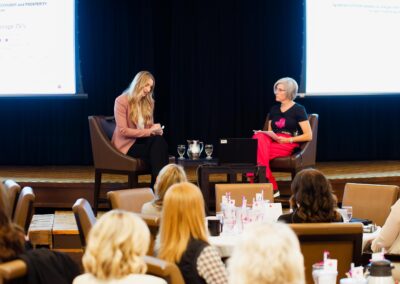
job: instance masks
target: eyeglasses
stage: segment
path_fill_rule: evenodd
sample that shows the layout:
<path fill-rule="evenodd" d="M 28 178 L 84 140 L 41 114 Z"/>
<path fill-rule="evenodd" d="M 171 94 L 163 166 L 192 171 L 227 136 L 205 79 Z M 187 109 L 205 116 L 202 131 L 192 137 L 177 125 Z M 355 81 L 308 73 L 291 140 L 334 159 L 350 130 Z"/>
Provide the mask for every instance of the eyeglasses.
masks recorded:
<path fill-rule="evenodd" d="M 275 94 L 279 92 L 286 92 L 286 90 L 281 88 L 276 88 L 274 92 Z"/>

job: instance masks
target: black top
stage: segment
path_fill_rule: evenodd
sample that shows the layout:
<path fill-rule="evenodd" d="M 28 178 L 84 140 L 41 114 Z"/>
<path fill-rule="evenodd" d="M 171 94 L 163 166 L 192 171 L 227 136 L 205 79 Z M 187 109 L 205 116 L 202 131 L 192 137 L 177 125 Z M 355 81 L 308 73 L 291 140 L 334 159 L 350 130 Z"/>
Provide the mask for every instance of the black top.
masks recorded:
<path fill-rule="evenodd" d="M 29 250 L 17 257 L 27 264 L 28 271 L 25 277 L 13 281 L 12 283 L 48 284 L 47 283 L 51 284 L 55 283 L 60 284 L 67 284 L 72 283 L 73 279 L 80 274 L 79 268 L 75 262 L 67 255 L 63 253 L 46 249 L 37 249 L 33 250 Z"/>
<path fill-rule="evenodd" d="M 288 214 L 281 215 L 278 219 L 278 221 L 290 224 L 291 223 L 312 223 L 310 222 L 306 222 L 298 216 L 296 211 L 293 212 Z M 341 216 L 338 219 L 334 220 L 327 220 L 322 222 L 322 223 L 339 222 L 343 222 L 343 220 Z"/>
<path fill-rule="evenodd" d="M 179 263 L 178 262 L 178 266 L 186 283 L 195 284 L 206 284 L 206 282 L 199 274 L 197 270 L 197 260 L 203 249 L 209 245 L 209 244 L 203 241 L 196 239 L 190 239 L 186 250 L 183 254 Z"/>
<path fill-rule="evenodd" d="M 269 119 L 271 120 L 271 124 L 272 130 L 276 133 L 284 133 L 289 134 L 292 136 L 297 136 L 303 134 L 302 130 L 299 124 L 299 122 L 308 120 L 308 116 L 305 109 L 301 104 L 295 103 L 294 105 L 284 112 L 281 112 L 280 108 L 280 104 L 276 104 L 271 107 L 269 115 Z"/>

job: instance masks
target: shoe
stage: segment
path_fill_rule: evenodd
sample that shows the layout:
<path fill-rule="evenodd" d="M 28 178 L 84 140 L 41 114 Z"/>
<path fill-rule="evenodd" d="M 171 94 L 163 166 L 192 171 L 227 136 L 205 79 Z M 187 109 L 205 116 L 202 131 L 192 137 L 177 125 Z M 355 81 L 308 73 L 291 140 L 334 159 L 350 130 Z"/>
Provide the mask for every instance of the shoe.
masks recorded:
<path fill-rule="evenodd" d="M 280 191 L 279 190 L 275 190 L 273 194 L 274 199 L 275 198 L 280 196 Z"/>

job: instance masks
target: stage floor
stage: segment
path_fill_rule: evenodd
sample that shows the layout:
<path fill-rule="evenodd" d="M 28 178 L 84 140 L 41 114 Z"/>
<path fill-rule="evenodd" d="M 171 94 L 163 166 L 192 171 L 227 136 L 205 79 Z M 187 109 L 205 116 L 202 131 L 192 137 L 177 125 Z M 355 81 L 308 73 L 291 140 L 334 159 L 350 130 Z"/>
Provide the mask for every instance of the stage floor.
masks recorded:
<path fill-rule="evenodd" d="M 34 189 L 37 198 L 34 206 L 38 207 L 69 208 L 77 198 L 83 197 L 91 201 L 92 199 L 94 183 L 94 169 L 90 166 L 48 166 L 34 167 L 0 166 L 0 179 L 12 179 L 24 186 L 30 186 Z M 400 185 L 400 161 L 349 161 L 347 162 L 325 162 L 317 163 L 316 168 L 322 171 L 328 178 L 331 182 L 334 190 L 338 197 L 339 201 L 341 200 L 345 183 L 349 182 L 362 183 L 387 184 Z M 114 175 L 106 175 L 103 176 L 103 195 L 107 190 L 126 188 L 126 184 L 127 180 L 126 176 Z M 281 192 L 284 197 L 290 196 L 290 175 L 285 173 L 275 173 L 276 178 Z M 187 168 L 188 179 L 192 182 L 196 182 L 196 168 Z M 211 182 L 222 182 L 226 181 L 226 177 L 222 175 L 211 175 Z M 144 186 L 149 183 L 150 176 L 141 176 L 138 181 Z"/>

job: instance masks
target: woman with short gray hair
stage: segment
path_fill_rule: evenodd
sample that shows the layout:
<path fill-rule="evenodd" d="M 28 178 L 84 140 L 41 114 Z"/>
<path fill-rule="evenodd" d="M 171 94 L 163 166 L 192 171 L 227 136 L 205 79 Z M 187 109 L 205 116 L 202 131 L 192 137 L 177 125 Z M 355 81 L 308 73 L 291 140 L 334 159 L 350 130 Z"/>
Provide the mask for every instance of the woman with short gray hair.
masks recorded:
<path fill-rule="evenodd" d="M 286 77 L 278 80 L 274 85 L 273 90 L 275 95 L 275 99 L 278 103 L 272 106 L 269 113 L 268 131 L 272 131 L 276 134 L 278 138 L 274 140 L 264 132 L 255 132 L 253 138 L 258 140 L 257 161 L 259 165 L 266 166 L 266 176 L 273 186 L 274 192 L 274 197 L 279 197 L 279 192 L 278 187 L 269 165 L 269 161 L 278 157 L 283 157 L 291 155 L 294 150 L 299 147 L 301 142 L 312 141 L 312 132 L 307 113 L 303 105 L 293 102 L 297 95 L 298 87 L 297 83 L 293 78 Z"/>

